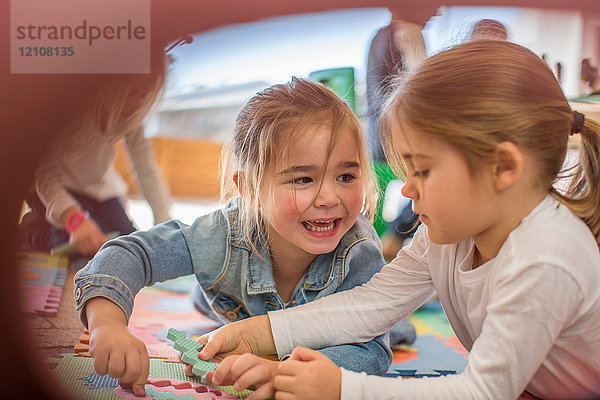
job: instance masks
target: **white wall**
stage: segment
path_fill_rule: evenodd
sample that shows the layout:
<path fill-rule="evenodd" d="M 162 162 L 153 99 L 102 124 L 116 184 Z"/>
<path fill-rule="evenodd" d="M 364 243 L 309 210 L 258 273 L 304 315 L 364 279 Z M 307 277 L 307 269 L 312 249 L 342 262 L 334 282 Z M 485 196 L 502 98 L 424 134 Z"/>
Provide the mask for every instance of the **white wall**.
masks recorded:
<path fill-rule="evenodd" d="M 488 18 L 497 20 L 505 25 L 509 33 L 509 40 L 527 47 L 540 56 L 545 55 L 547 61 L 554 71 L 556 63 L 560 62 L 562 66 L 562 86 L 566 96 L 571 97 L 578 96 L 580 91 L 580 77 L 582 54 L 583 17 L 579 11 L 551 10 L 532 9 L 508 7 L 442 7 L 440 11 L 440 15 L 430 20 L 426 27 L 424 34 L 428 43 L 428 50 L 434 53 L 465 41 L 473 24 L 481 19 Z"/>

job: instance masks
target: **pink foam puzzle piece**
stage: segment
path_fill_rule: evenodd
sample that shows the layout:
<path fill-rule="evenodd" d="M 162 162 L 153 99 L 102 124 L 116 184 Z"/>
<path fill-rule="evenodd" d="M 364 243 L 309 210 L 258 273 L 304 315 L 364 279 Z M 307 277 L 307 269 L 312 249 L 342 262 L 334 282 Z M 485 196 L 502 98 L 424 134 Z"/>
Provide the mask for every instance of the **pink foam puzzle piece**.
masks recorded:
<path fill-rule="evenodd" d="M 57 315 L 62 293 L 62 288 L 48 285 L 42 286 L 25 286 L 21 288 L 22 310 L 27 314 L 33 314 L 53 316 Z"/>
<path fill-rule="evenodd" d="M 235 400 L 239 398 L 222 390 L 213 387 L 198 383 L 178 380 L 174 379 L 163 379 L 149 378 L 145 387 L 147 394 L 152 395 L 145 397 L 137 397 L 129 391 L 125 391 L 119 385 L 115 390 L 115 394 L 128 399 L 146 400 L 155 399 L 174 399 L 179 397 L 187 399 L 206 399 Z"/>

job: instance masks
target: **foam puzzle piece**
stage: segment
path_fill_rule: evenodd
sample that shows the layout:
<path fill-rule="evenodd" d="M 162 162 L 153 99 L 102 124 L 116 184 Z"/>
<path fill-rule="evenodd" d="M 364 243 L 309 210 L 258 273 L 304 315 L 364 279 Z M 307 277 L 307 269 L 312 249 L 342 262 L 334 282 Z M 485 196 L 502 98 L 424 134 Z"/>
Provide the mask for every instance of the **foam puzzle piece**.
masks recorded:
<path fill-rule="evenodd" d="M 64 257 L 55 257 L 51 256 L 46 253 L 36 252 L 25 252 L 19 254 L 17 258 L 17 273 L 20 282 L 19 293 L 22 309 L 27 314 L 35 314 L 51 316 L 57 315 L 61 297 L 67 274 L 68 264 L 68 260 Z"/>
<path fill-rule="evenodd" d="M 170 399 L 185 400 L 208 399 L 231 400 L 239 399 L 238 397 L 230 394 L 222 390 L 213 387 L 198 383 L 169 379 L 148 379 L 145 387 L 147 396 L 144 398 L 136 397 L 130 391 L 125 391 L 119 387 L 115 388 L 115 393 L 125 398 L 141 400 L 142 399 Z"/>
<path fill-rule="evenodd" d="M 170 328 L 167 334 L 167 338 L 173 341 L 174 343 L 173 347 L 182 353 L 181 357 L 183 361 L 193 366 L 192 371 L 195 375 L 202 377 L 209 371 L 213 371 L 218 367 L 218 363 L 215 363 L 202 360 L 197 355 L 204 345 L 193 340 L 187 339 L 187 335 L 185 332 Z"/>
<path fill-rule="evenodd" d="M 429 335 L 418 336 L 413 346 L 418 350 L 418 357 L 405 362 L 397 363 L 393 364 L 389 373 L 396 373 L 400 376 L 413 376 L 417 378 L 428 376 L 438 376 L 459 373 L 463 371 L 467 364 L 467 360 L 464 354 L 448 349 L 453 345 L 447 343 L 447 338 L 440 337 L 436 337 Z"/>
<path fill-rule="evenodd" d="M 30 278 L 23 281 L 27 286 L 44 286 L 51 285 L 63 288 L 67 274 L 67 269 L 59 266 L 54 266 L 50 265 L 42 267 L 33 265 L 20 265 L 17 270 L 18 272 L 18 276 L 26 276 Z M 30 279 L 35 276 L 38 279 Z"/>
<path fill-rule="evenodd" d="M 187 336 L 192 338 L 201 336 L 212 331 L 219 326 L 212 320 L 210 321 L 193 321 L 190 326 L 186 326 L 185 328 L 175 328 L 186 332 Z M 164 328 L 152 332 L 156 337 L 160 341 L 170 342 L 167 337 L 168 331 L 171 328 Z"/>
<path fill-rule="evenodd" d="M 46 252 L 30 251 L 25 251 L 17 254 L 17 262 L 18 266 L 33 266 L 41 268 L 49 268 L 60 267 L 65 269 L 68 268 L 69 263 L 69 259 L 66 257 L 57 256 L 53 256 Z"/>
<path fill-rule="evenodd" d="M 64 389 L 65 398 L 93 400 L 122 400 L 124 396 L 117 394 L 116 389 L 120 386 L 113 386 L 109 377 L 104 382 L 102 376 L 92 376 L 95 374 L 92 357 L 81 357 L 75 354 L 64 354 L 58 358 L 47 359 L 49 363 L 56 364 L 55 368 L 50 370 L 59 386 Z M 184 385 L 184 381 L 207 386 L 209 382 L 204 382 L 198 377 L 189 377 L 184 374 L 182 365 L 178 363 L 169 363 L 159 359 L 150 359 L 150 365 L 148 381 L 163 381 L 168 380 L 178 385 Z M 244 399 L 253 392 L 249 390 L 237 391 L 231 386 L 216 386 L 210 385 L 211 390 L 225 392 L 240 399 Z M 171 394 L 164 398 L 182 399 Z M 217 398 L 217 393 L 213 393 L 211 397 L 204 398 Z M 90 388 L 90 381 L 92 385 L 95 389 Z"/>
<path fill-rule="evenodd" d="M 100 375 L 96 373 L 90 373 L 88 376 L 80 378 L 80 380 L 87 382 L 87 386 L 91 389 L 108 388 L 116 387 L 119 385 L 118 380 L 107 375 Z"/>
<path fill-rule="evenodd" d="M 22 310 L 25 314 L 36 314 L 40 315 L 53 316 L 57 315 L 62 293 L 62 288 L 47 285 L 43 286 L 27 286 L 23 287 L 20 294 Z"/>
<path fill-rule="evenodd" d="M 143 288 L 136 297 L 133 312 L 128 326 L 134 326 L 138 328 L 144 328 L 155 325 L 159 322 L 165 330 L 169 327 L 190 332 L 190 328 L 200 325 L 203 326 L 208 330 L 216 329 L 220 324 L 203 315 L 191 306 L 192 302 L 189 294 L 174 293 L 151 286 Z M 166 332 L 164 337 L 159 339 L 167 343 Z"/>

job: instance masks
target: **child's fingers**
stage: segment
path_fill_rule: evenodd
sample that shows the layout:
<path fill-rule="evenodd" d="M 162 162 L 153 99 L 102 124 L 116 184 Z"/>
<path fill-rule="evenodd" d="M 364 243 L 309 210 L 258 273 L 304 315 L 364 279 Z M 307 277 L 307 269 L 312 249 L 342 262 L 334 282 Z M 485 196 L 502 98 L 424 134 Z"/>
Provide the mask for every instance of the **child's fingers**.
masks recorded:
<path fill-rule="evenodd" d="M 190 376 L 191 377 L 196 375 L 192 372 L 193 366 L 185 362 L 182 358 L 183 353 L 180 352 L 178 358 L 178 359 L 180 363 L 184 364 L 183 369 L 183 371 L 186 376 Z"/>
<path fill-rule="evenodd" d="M 232 371 L 231 374 L 235 381 L 234 387 L 240 391 L 248 388 L 252 386 L 261 386 L 270 381 L 272 376 L 271 369 L 255 356 L 247 354 L 239 357 L 232 367 Z"/>
<path fill-rule="evenodd" d="M 293 393 L 278 391 L 277 391 L 274 396 L 276 400 L 297 400 L 300 398 L 297 396 Z"/>
<path fill-rule="evenodd" d="M 193 372 L 193 366 L 189 364 L 186 364 L 184 367 L 183 371 L 185 375 L 191 377 L 195 376 L 195 374 Z"/>
<path fill-rule="evenodd" d="M 140 374 L 136 380 L 133 384 L 133 390 L 135 395 L 139 397 L 146 396 L 145 386 L 149 373 L 149 357 L 147 355 L 143 356 L 141 362 L 142 366 Z"/>
<path fill-rule="evenodd" d="M 291 355 L 290 359 L 302 361 L 312 361 L 317 360 L 325 356 L 317 351 L 300 346 L 297 346 L 293 351 Z"/>
<path fill-rule="evenodd" d="M 108 368 L 107 372 L 110 377 L 116 378 L 120 378 L 123 374 L 125 370 L 125 354 L 118 352 L 113 352 L 109 355 L 108 364 Z"/>
<path fill-rule="evenodd" d="M 217 330 L 215 333 L 207 338 L 203 337 L 199 338 L 198 341 L 203 340 L 207 340 L 199 354 L 199 358 L 203 360 L 207 361 L 213 358 L 215 354 L 216 354 L 220 351 L 224 344 L 224 340 L 223 336 L 219 335 Z"/>
<path fill-rule="evenodd" d="M 240 357 L 238 356 L 231 356 L 226 358 L 222 361 L 214 372 L 214 373 L 211 377 L 211 383 L 217 385 L 221 385 L 225 382 L 227 378 L 231 379 L 231 369 L 236 360 Z"/>
<path fill-rule="evenodd" d="M 108 353 L 106 352 L 94 352 L 90 351 L 91 356 L 92 355 L 94 363 L 94 368 L 98 375 L 103 375 L 107 374 L 108 368 Z"/>
<path fill-rule="evenodd" d="M 283 375 L 291 376 L 296 375 L 302 366 L 306 365 L 304 361 L 295 360 L 291 358 L 281 363 L 278 366 L 278 374 Z"/>
<path fill-rule="evenodd" d="M 274 387 L 277 393 L 282 392 L 294 392 L 296 388 L 296 384 L 297 378 L 293 376 L 281 375 L 277 375 L 273 380 Z"/>
<path fill-rule="evenodd" d="M 254 391 L 251 395 L 246 398 L 247 400 L 266 399 L 271 399 L 275 396 L 275 392 L 274 387 L 272 383 L 268 383 L 261 386 Z"/>
<path fill-rule="evenodd" d="M 205 376 L 205 378 L 209 383 L 213 384 L 214 371 L 208 371 Z"/>
<path fill-rule="evenodd" d="M 125 367 L 123 373 L 120 375 L 118 377 L 120 381 L 126 384 L 132 384 L 140 375 L 142 371 L 142 361 L 140 355 L 137 351 L 128 351 L 125 356 Z"/>
<path fill-rule="evenodd" d="M 212 332 L 203 335 L 196 339 L 195 339 L 198 343 L 202 343 L 204 346 L 208 342 L 212 333 Z"/>
<path fill-rule="evenodd" d="M 126 368 L 123 374 L 119 379 L 119 383 L 123 388 L 132 389 L 136 396 L 146 396 L 145 386 L 149 371 L 149 359 L 147 355 L 136 351 L 133 351 L 126 354 Z"/>

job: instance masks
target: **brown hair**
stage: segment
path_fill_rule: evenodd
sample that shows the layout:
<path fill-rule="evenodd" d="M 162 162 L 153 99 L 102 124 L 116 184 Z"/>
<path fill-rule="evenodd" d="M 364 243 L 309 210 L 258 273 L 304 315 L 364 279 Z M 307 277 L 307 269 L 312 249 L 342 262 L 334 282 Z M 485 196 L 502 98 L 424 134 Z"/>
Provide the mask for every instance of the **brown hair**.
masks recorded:
<path fill-rule="evenodd" d="M 376 201 L 373 173 L 367 158 L 365 143 L 360 122 L 347 104 L 331 90 L 322 84 L 303 79 L 293 78 L 291 82 L 272 86 L 253 96 L 246 104 L 237 118 L 232 139 L 226 144 L 222 157 L 221 190 L 222 201 L 240 194 L 240 226 L 247 244 L 255 250 L 251 236 L 256 233 L 260 239 L 265 239 L 259 209 L 259 201 L 263 196 L 270 195 L 271 172 L 277 160 L 288 156 L 290 144 L 298 134 L 308 127 L 317 126 L 325 126 L 332 130 L 328 148 L 323 150 L 327 152 L 328 159 L 341 133 L 347 129 L 351 131 L 357 142 L 361 172 L 363 177 L 363 189 L 364 201 L 362 213 L 368 218 L 372 218 L 374 205 Z M 235 184 L 233 177 L 239 171 L 243 172 L 238 175 L 239 185 Z"/>
<path fill-rule="evenodd" d="M 472 29 L 469 36 L 469 40 L 493 39 L 500 40 L 508 40 L 508 34 L 505 26 L 501 23 L 495 20 L 491 19 L 482 19 L 473 25 Z"/>
<path fill-rule="evenodd" d="M 152 58 L 150 74 L 130 74 L 110 77 L 104 87 L 100 89 L 93 111 L 92 117 L 97 125 L 104 134 L 113 134 L 118 131 L 119 136 L 124 136 L 141 125 L 161 95 L 166 79 L 167 68 L 170 58 L 164 56 L 164 52 Z"/>
<path fill-rule="evenodd" d="M 499 143 L 509 141 L 530 152 L 537 161 L 539 168 L 538 184 L 571 209 L 573 213 L 585 221 L 598 241 L 600 241 L 600 124 L 587 118 L 581 133 L 581 146 L 579 162 L 570 172 L 571 184 L 562 192 L 553 187 L 563 166 L 569 134 L 573 125 L 574 115 L 555 77 L 544 61 L 527 49 L 512 43 L 494 40 L 478 40 L 458 46 L 428 58 L 415 73 L 400 83 L 386 105 L 382 122 L 383 137 L 387 156 L 395 163 L 400 171 L 406 171 L 401 158 L 394 148 L 391 126 L 395 123 L 407 124 L 448 143 L 461 152 L 473 173 L 477 172 L 477 166 L 488 161 Z"/>

